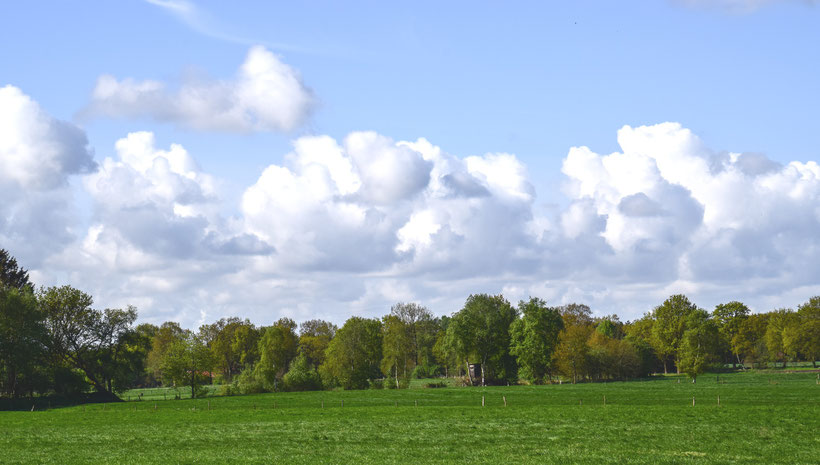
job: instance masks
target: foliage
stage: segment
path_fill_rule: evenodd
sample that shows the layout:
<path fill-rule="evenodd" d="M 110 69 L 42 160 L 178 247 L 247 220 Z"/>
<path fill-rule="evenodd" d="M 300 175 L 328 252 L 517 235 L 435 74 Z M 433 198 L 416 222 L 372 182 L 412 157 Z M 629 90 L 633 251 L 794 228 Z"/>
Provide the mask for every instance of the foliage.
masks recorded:
<path fill-rule="evenodd" d="M 663 362 L 664 366 L 664 373 L 668 373 L 667 361 L 670 357 L 674 359 L 676 368 L 680 373 L 680 366 L 679 362 L 680 356 L 679 350 L 686 327 L 686 322 L 689 314 L 697 310 L 697 306 L 690 302 L 686 296 L 679 294 L 668 297 L 664 303 L 653 310 L 652 315 L 654 322 L 652 328 L 652 334 L 650 342 L 656 352 Z"/>
<path fill-rule="evenodd" d="M 28 271 L 19 266 L 15 258 L 10 255 L 8 251 L 4 249 L 0 249 L 0 287 L 13 288 L 21 291 L 27 288 L 33 291 L 33 286 L 29 280 Z"/>
<path fill-rule="evenodd" d="M 369 379 L 381 378 L 380 364 L 382 359 L 382 337 L 381 324 L 379 320 L 356 317 L 350 317 L 338 331 L 328 347 L 325 362 L 320 366 L 319 370 L 323 383 L 327 387 L 340 386 L 346 389 L 362 389 L 367 387 Z"/>
<path fill-rule="evenodd" d="M 291 361 L 295 358 L 297 353 L 298 337 L 295 332 L 296 324 L 288 318 L 281 318 L 273 326 L 265 328 L 258 345 L 261 360 L 254 366 L 254 376 L 261 381 L 265 390 L 269 392 L 277 391 L 279 382 L 286 372 Z"/>
<path fill-rule="evenodd" d="M 326 349 L 335 335 L 338 329 L 335 324 L 322 320 L 315 319 L 303 322 L 300 326 L 300 332 L 298 345 L 300 354 L 304 355 L 310 364 L 314 367 L 318 367 L 324 362 Z"/>
<path fill-rule="evenodd" d="M 680 345 L 679 364 L 680 370 L 690 376 L 694 382 L 699 374 L 704 372 L 718 360 L 717 353 L 720 342 L 719 327 L 716 321 L 710 318 L 709 314 L 702 310 L 696 310 L 687 315 L 686 328 Z"/>
<path fill-rule="evenodd" d="M 129 371 L 140 370 L 141 362 L 130 356 L 128 349 L 122 346 L 130 341 L 128 337 L 138 313 L 134 307 L 129 307 L 125 310 L 116 309 L 96 310 L 91 308 L 92 302 L 91 296 L 69 286 L 61 286 L 41 290 L 38 296 L 39 305 L 45 316 L 45 324 L 47 332 L 46 342 L 49 349 L 55 356 L 72 366 L 82 371 L 97 391 L 114 398 L 113 391 L 124 386 L 119 377 L 127 376 Z"/>
<path fill-rule="evenodd" d="M 510 329 L 511 342 L 510 347 L 510 353 L 516 357 L 522 377 L 534 383 L 543 383 L 547 377 L 551 377 L 552 367 L 552 356 L 559 342 L 559 335 L 564 326 L 562 318 L 558 310 L 548 307 L 545 301 L 537 298 L 530 298 L 529 302 L 519 301 L 518 310 L 522 316 L 511 324 Z"/>
<path fill-rule="evenodd" d="M 186 331 L 183 336 L 174 341 L 167 350 L 162 361 L 163 380 L 176 386 L 186 386 L 190 388 L 192 397 L 196 397 L 201 385 L 209 381 L 209 373 L 214 364 L 213 355 L 200 335 L 195 334 L 190 331 Z"/>
<path fill-rule="evenodd" d="M 405 379 L 409 378 L 414 362 L 412 357 L 413 343 L 410 332 L 407 327 L 408 325 L 396 315 L 391 314 L 384 317 L 382 321 L 382 359 L 380 367 L 384 375 L 393 377 L 397 388 L 400 386 L 399 378 Z"/>
<path fill-rule="evenodd" d="M 14 397 L 32 388 L 32 383 L 36 377 L 38 364 L 42 364 L 46 355 L 44 344 L 46 333 L 44 323 L 44 316 L 38 307 L 36 299 L 29 286 L 17 287 L 0 285 L 0 391 Z"/>
<path fill-rule="evenodd" d="M 514 358 L 509 354 L 510 340 L 509 326 L 517 319 L 517 312 L 502 295 L 491 296 L 486 294 L 476 294 L 468 297 L 463 308 L 453 316 L 448 328 L 451 345 L 464 360 L 471 358 L 481 364 L 481 384 L 485 385 L 489 381 L 502 381 L 513 382 L 517 381 L 517 369 Z"/>
<path fill-rule="evenodd" d="M 589 347 L 587 343 L 594 329 L 591 325 L 585 324 L 572 324 L 566 327 L 561 331 L 558 345 L 555 352 L 556 365 L 561 374 L 571 379 L 573 383 L 586 376 L 589 366 Z"/>
<path fill-rule="evenodd" d="M 290 391 L 305 391 L 318 390 L 322 388 L 321 379 L 315 367 L 311 365 L 308 359 L 304 354 L 299 354 L 291 363 L 288 372 L 284 375 L 283 380 L 285 390 Z"/>

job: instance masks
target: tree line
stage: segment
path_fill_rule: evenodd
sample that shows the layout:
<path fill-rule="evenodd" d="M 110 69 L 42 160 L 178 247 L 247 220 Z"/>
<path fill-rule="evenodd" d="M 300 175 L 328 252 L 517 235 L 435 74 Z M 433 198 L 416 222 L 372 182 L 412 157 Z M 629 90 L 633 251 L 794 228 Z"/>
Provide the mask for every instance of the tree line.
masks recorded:
<path fill-rule="evenodd" d="M 246 319 L 224 318 L 191 331 L 170 320 L 160 325 L 138 324 L 136 308 L 94 310 L 92 297 L 68 285 L 35 289 L 26 272 L 7 251 L 0 249 L 0 394 L 11 397 L 42 395 L 93 395 L 106 400 L 117 400 L 117 394 L 132 387 L 167 386 L 189 389 L 193 398 L 202 394 L 205 384 L 219 383 L 224 394 L 328 389 L 405 388 L 412 378 L 459 377 L 465 385 L 532 383 L 626 380 L 672 370 L 689 374 L 694 379 L 706 370 L 736 365 L 758 367 L 765 363 L 784 364 L 788 361 L 816 361 L 820 356 L 820 295 L 797 307 L 754 314 L 741 302 L 722 303 L 709 312 L 694 305 L 685 295 L 673 295 L 639 319 L 622 323 L 617 315 L 598 317 L 584 304 L 549 306 L 543 299 L 531 298 L 514 306 L 501 295 L 470 294 L 461 309 L 448 316 L 435 317 L 424 305 L 397 302 L 383 318 L 350 317 L 340 328 L 328 321 L 310 320 L 299 324 L 285 317 L 268 326 L 257 326 Z"/>

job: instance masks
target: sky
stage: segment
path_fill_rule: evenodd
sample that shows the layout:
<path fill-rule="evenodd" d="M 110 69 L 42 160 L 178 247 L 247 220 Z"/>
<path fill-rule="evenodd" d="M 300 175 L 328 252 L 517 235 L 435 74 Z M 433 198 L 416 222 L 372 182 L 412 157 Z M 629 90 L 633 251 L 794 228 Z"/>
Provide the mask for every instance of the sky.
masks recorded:
<path fill-rule="evenodd" d="M 757 311 L 796 306 L 820 292 L 820 4 L 804 0 L 675 0 L 543 2 L 213 2 L 180 0 L 53 2 L 4 2 L 0 28 L 0 243 L 27 269 L 36 285 L 71 285 L 92 294 L 99 309 L 136 305 L 141 322 L 177 321 L 190 328 L 234 315 L 265 325 L 285 316 L 299 321 L 320 317 L 340 324 L 350 316 L 380 317 L 398 302 L 418 302 L 440 316 L 459 311 L 469 293 L 501 293 L 514 304 L 533 295 L 553 304 L 587 303 L 596 315 L 618 314 L 623 321 L 638 318 L 672 294 L 683 293 L 703 308 L 738 299 Z"/>

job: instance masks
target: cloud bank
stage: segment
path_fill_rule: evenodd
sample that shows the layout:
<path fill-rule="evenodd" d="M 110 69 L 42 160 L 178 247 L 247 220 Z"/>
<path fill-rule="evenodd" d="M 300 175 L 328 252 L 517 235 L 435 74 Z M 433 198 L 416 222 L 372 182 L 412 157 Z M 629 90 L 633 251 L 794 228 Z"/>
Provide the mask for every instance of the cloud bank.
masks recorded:
<path fill-rule="evenodd" d="M 115 143 L 114 154 L 96 166 L 82 129 L 51 117 L 17 87 L 0 88 L 0 186 L 5 200 L 0 206 L 0 240 L 45 284 L 68 282 L 94 294 L 102 306 L 138 305 L 144 320 L 158 322 L 174 318 L 189 327 L 227 315 L 242 315 L 264 324 L 286 315 L 299 320 L 317 317 L 341 321 L 352 314 L 379 316 L 397 301 L 420 301 L 441 315 L 457 310 L 470 292 L 503 292 L 511 301 L 537 295 L 555 304 L 584 301 L 600 312 L 636 318 L 673 293 L 685 292 L 703 307 L 738 298 L 760 310 L 797 303 L 820 292 L 820 246 L 820 167 L 815 161 L 780 164 L 760 154 L 715 151 L 677 122 L 619 129 L 619 152 L 599 155 L 586 147 L 572 147 L 563 162 L 565 200 L 562 207 L 544 208 L 533 187 L 533 175 L 514 154 L 498 153 L 459 157 L 425 139 L 398 141 L 374 132 L 354 132 L 339 140 L 326 135 L 299 137 L 282 163 L 265 167 L 229 215 L 219 178 L 199 168 L 194 155 L 178 144 L 158 148 L 152 132 L 132 132 Z M 68 213 L 74 209 L 70 186 L 72 178 L 91 200 L 91 217 L 84 223 Z"/>
<path fill-rule="evenodd" d="M 170 90 L 165 83 L 153 80 L 118 79 L 110 75 L 104 75 L 99 78 L 93 91 L 90 104 L 83 112 L 85 117 L 150 118 L 160 121 L 171 122 L 194 130 L 209 131 L 241 132 L 291 131 L 302 125 L 309 117 L 315 105 L 315 99 L 311 90 L 305 86 L 296 70 L 284 63 L 275 55 L 261 46 L 254 46 L 249 51 L 235 78 L 231 80 L 205 80 L 184 82 L 175 90 Z"/>

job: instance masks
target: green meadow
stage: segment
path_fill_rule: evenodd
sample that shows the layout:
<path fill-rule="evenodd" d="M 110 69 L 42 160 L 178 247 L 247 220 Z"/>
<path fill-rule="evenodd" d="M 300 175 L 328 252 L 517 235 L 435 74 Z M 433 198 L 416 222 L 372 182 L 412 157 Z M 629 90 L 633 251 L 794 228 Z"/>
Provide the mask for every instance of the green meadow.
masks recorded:
<path fill-rule="evenodd" d="M 173 400 L 161 400 L 161 391 L 143 394 L 143 400 L 111 404 L 97 404 L 31 411 L 0 412 L 0 463 L 281 463 L 285 464 L 498 463 L 744 463 L 820 464 L 820 390 L 816 373 L 758 372 L 702 375 L 694 385 L 682 376 L 662 376 L 643 381 L 536 386 L 427 388 L 420 382 L 405 390 L 324 391 Z M 139 390 L 126 395 L 136 399 Z"/>

